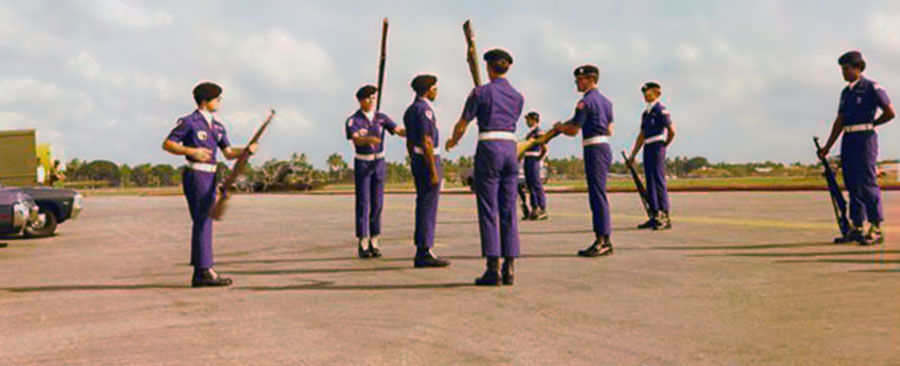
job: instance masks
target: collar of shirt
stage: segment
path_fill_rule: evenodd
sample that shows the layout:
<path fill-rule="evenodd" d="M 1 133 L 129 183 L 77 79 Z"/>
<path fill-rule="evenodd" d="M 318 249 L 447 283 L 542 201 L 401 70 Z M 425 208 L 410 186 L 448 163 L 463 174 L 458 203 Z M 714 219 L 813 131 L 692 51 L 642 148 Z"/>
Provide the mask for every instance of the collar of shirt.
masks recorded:
<path fill-rule="evenodd" d="M 849 83 L 848 86 L 851 91 L 854 88 L 862 78 L 862 76 L 861 76 L 854 81 Z"/>
<path fill-rule="evenodd" d="M 652 102 L 648 103 L 646 108 L 645 111 L 646 113 L 650 113 L 653 108 L 659 103 L 659 100 L 657 99 Z"/>
<path fill-rule="evenodd" d="M 200 113 L 204 118 L 211 129 L 213 125 L 213 117 L 211 113 L 207 111 L 198 109 Z"/>
<path fill-rule="evenodd" d="M 366 117 L 366 119 L 370 122 L 374 122 L 374 118 L 375 116 L 374 111 L 367 112 L 360 110 L 361 114 Z"/>
<path fill-rule="evenodd" d="M 433 107 L 431 103 L 427 98 L 423 97 L 419 97 L 420 100 L 424 101 L 429 108 L 433 110 Z"/>

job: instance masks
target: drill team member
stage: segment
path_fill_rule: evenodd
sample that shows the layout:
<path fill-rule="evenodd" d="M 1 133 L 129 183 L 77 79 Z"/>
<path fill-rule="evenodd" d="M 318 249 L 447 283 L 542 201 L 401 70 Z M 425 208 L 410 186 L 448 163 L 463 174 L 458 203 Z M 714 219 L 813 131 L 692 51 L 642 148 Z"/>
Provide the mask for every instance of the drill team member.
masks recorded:
<path fill-rule="evenodd" d="M 346 137 L 354 145 L 356 154 L 354 160 L 356 219 L 356 235 L 358 239 L 358 254 L 359 258 L 382 257 L 378 244 L 378 237 L 381 231 L 381 215 L 383 206 L 384 188 L 386 169 L 383 140 L 386 131 L 394 135 L 405 136 L 405 129 L 399 126 L 388 116 L 382 113 L 375 115 L 376 87 L 372 85 L 365 85 L 355 93 L 360 108 L 346 120 Z"/>
<path fill-rule="evenodd" d="M 434 242 L 441 179 L 442 173 L 439 156 L 439 132 L 431 103 L 438 96 L 437 76 L 424 74 L 416 76 L 410 84 L 416 95 L 414 101 L 406 110 L 403 118 L 407 136 L 407 148 L 410 158 L 410 164 L 416 187 L 415 227 L 414 240 L 417 250 L 414 262 L 415 268 L 446 267 L 451 263 L 433 254 L 432 249 Z"/>
<path fill-rule="evenodd" d="M 650 207 L 651 217 L 647 222 L 638 225 L 638 229 L 651 229 L 655 230 L 671 228 L 671 221 L 669 213 L 669 204 L 666 181 L 666 150 L 675 138 L 675 129 L 670 117 L 669 111 L 658 101 L 661 94 L 661 87 L 657 82 L 649 81 L 642 86 L 641 90 L 647 107 L 642 114 L 640 132 L 635 141 L 629 160 L 633 162 L 639 150 L 643 147 L 643 155 L 647 200 Z"/>
<path fill-rule="evenodd" d="M 597 88 L 599 77 L 599 69 L 593 65 L 584 65 L 575 69 L 574 74 L 578 92 L 584 93 L 583 98 L 577 103 L 574 117 L 568 121 L 555 123 L 554 128 L 569 136 L 576 136 L 580 130 L 584 136 L 582 142 L 586 177 L 595 238 L 594 242 L 587 248 L 578 252 L 579 256 L 594 257 L 613 254 L 613 247 L 610 239 L 611 229 L 609 201 L 606 192 L 606 181 L 612 159 L 609 138 L 613 134 L 614 124 L 612 103 Z"/>
<path fill-rule="evenodd" d="M 204 82 L 194 87 L 193 94 L 197 109 L 192 113 L 178 119 L 176 127 L 172 130 L 163 144 L 163 149 L 171 154 L 186 156 L 187 166 L 182 175 L 184 192 L 193 222 L 191 244 L 191 263 L 194 267 L 192 287 L 227 286 L 232 284 L 232 280 L 218 275 L 213 269 L 212 234 L 213 222 L 209 215 L 216 200 L 216 149 L 221 149 L 224 156 L 230 160 L 236 159 L 243 154 L 244 148 L 231 147 L 225 128 L 212 114 L 220 107 L 222 87 L 210 82 Z M 256 152 L 257 144 L 252 144 L 247 147 L 251 154 Z"/>
<path fill-rule="evenodd" d="M 881 194 L 876 175 L 878 152 L 877 136 L 875 128 L 892 120 L 895 116 L 895 110 L 884 88 L 875 81 L 861 75 L 867 65 L 861 53 L 855 50 L 844 53 L 838 60 L 845 81 L 849 84 L 842 90 L 837 114 L 827 144 L 817 153 L 824 159 L 842 132 L 841 160 L 844 182 L 849 193 L 850 203 L 850 216 L 853 227 L 847 239 L 865 245 L 882 243 L 884 239 L 881 224 L 883 217 L 881 202 Z M 867 219 L 870 224 L 867 234 L 863 235 L 863 222 Z M 879 108 L 882 112 L 876 119 L 875 115 Z"/>
<path fill-rule="evenodd" d="M 546 211 L 546 198 L 542 183 L 540 174 L 543 161 L 548 151 L 546 144 L 542 144 L 533 147 L 524 153 L 524 163 L 525 183 L 528 189 L 531 203 L 531 215 L 526 219 L 535 220 L 545 220 L 549 217 Z M 536 111 L 532 111 L 525 115 L 526 124 L 530 128 L 524 139 L 537 138 L 541 136 L 540 123 L 540 116 Z"/>
<path fill-rule="evenodd" d="M 455 147 L 464 134 L 469 123 L 477 117 L 479 129 L 478 142 L 475 157 L 475 187 L 482 251 L 482 255 L 487 258 L 486 269 L 482 277 L 476 279 L 474 284 L 493 286 L 502 284 L 510 285 L 514 284 L 514 259 L 519 256 L 519 242 L 516 213 L 516 196 L 518 169 L 516 123 L 520 117 L 524 102 L 522 95 L 512 87 L 505 76 L 513 61 L 512 56 L 504 50 L 494 49 L 484 53 L 490 83 L 475 88 L 468 96 L 462 115 L 454 127 L 453 135 L 446 144 L 448 150 Z M 501 255 L 504 259 L 502 275 L 499 260 Z"/>

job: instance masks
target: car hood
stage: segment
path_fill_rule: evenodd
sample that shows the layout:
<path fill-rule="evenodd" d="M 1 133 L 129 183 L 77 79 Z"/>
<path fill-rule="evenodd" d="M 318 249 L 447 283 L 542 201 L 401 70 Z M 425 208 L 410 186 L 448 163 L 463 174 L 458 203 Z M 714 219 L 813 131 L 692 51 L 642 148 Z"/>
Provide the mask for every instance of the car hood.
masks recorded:
<path fill-rule="evenodd" d="M 47 199 L 56 199 L 73 198 L 77 193 L 77 191 L 70 189 L 58 189 L 46 187 L 22 187 L 21 190 L 32 197 L 36 200 Z"/>

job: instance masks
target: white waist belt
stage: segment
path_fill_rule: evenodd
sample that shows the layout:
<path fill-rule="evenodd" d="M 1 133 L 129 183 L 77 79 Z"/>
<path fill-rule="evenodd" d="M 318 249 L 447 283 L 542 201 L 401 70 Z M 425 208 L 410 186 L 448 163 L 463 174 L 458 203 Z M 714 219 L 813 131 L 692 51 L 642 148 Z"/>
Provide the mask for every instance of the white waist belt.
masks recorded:
<path fill-rule="evenodd" d="M 846 126 L 843 128 L 843 132 L 846 133 L 860 132 L 874 130 L 874 126 L 871 122 L 866 124 L 862 124 Z"/>
<path fill-rule="evenodd" d="M 355 159 L 367 161 L 373 161 L 377 159 L 384 158 L 384 152 L 377 152 L 379 153 L 363 154 L 357 154 L 355 155 Z"/>
<path fill-rule="evenodd" d="M 524 156 L 533 157 L 539 157 L 541 156 L 541 152 L 539 151 L 526 151 L 524 154 Z"/>
<path fill-rule="evenodd" d="M 424 155 L 424 151 L 421 147 L 417 146 L 414 146 L 413 148 L 413 152 L 417 154 Z M 439 155 L 440 151 L 441 150 L 437 147 L 436 146 L 433 150 L 433 154 L 435 155 Z"/>
<path fill-rule="evenodd" d="M 188 162 L 187 167 L 193 170 L 211 173 L 215 173 L 218 167 L 214 164 L 195 162 Z"/>
<path fill-rule="evenodd" d="M 500 131 L 489 131 L 487 132 L 483 132 L 479 133 L 478 138 L 479 141 L 492 140 L 506 140 L 517 141 L 516 135 L 512 132 Z"/>
<path fill-rule="evenodd" d="M 609 136 L 607 135 L 600 135 L 585 139 L 584 138 L 582 145 L 585 146 L 607 143 L 609 142 Z"/>
<path fill-rule="evenodd" d="M 660 134 L 649 138 L 645 138 L 644 142 L 645 144 L 649 144 L 651 143 L 665 141 L 666 136 L 664 134 Z"/>

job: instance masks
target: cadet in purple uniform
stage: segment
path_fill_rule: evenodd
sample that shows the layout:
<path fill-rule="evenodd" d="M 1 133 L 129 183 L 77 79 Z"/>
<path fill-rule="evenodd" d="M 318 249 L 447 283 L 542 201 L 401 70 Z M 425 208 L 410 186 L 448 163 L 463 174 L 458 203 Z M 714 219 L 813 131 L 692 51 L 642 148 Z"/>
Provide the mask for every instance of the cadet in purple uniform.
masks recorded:
<path fill-rule="evenodd" d="M 531 215 L 526 219 L 535 220 L 545 220 L 549 217 L 546 211 L 546 198 L 541 179 L 540 173 L 543 160 L 548 151 L 546 144 L 542 144 L 533 147 L 524 153 L 524 164 L 525 183 L 528 189 L 531 203 Z M 537 138 L 541 136 L 540 123 L 540 115 L 536 112 L 531 110 L 525 117 L 529 130 L 524 139 Z"/>
<path fill-rule="evenodd" d="M 399 126 L 387 115 L 380 113 L 376 116 L 374 110 L 377 88 L 371 85 L 365 85 L 358 90 L 356 94 L 360 107 L 346 122 L 346 138 L 352 141 L 356 152 L 354 163 L 356 210 L 356 235 L 358 239 L 358 254 L 359 258 L 382 257 L 378 244 L 378 237 L 381 231 L 381 219 L 386 171 L 383 148 L 384 131 L 401 136 L 405 136 L 405 129 Z"/>
<path fill-rule="evenodd" d="M 599 69 L 593 65 L 584 65 L 575 69 L 574 73 L 578 92 L 584 93 L 584 97 L 577 103 L 574 117 L 569 121 L 555 123 L 554 128 L 569 136 L 576 136 L 580 130 L 584 136 L 582 142 L 586 177 L 595 235 L 595 241 L 587 248 L 578 252 L 579 256 L 594 257 L 613 254 L 613 248 L 610 238 L 611 230 L 609 201 L 606 192 L 606 181 L 612 159 L 609 139 L 613 132 L 613 114 L 612 103 L 597 88 Z"/>
<path fill-rule="evenodd" d="M 212 221 L 209 214 L 216 200 L 216 149 L 221 149 L 224 156 L 231 161 L 242 155 L 244 148 L 231 147 L 224 126 L 211 114 L 218 110 L 221 100 L 220 95 L 222 91 L 221 87 L 213 83 L 205 82 L 194 87 L 193 94 L 198 109 L 192 113 L 178 119 L 176 127 L 172 130 L 163 144 L 163 149 L 172 154 L 185 156 L 187 160 L 186 169 L 182 172 L 183 188 L 193 222 L 191 244 L 191 263 L 194 267 L 192 287 L 227 286 L 232 284 L 232 280 L 218 275 L 213 269 L 212 234 Z M 247 147 L 251 154 L 256 152 L 257 145 L 253 144 Z"/>
<path fill-rule="evenodd" d="M 477 118 L 479 130 L 478 141 L 475 157 L 474 180 L 482 250 L 482 255 L 487 258 L 486 270 L 482 277 L 476 279 L 474 284 L 495 286 L 501 284 L 512 285 L 514 281 L 514 259 L 520 255 L 516 211 L 516 196 L 518 169 L 516 124 L 521 114 L 524 102 L 522 95 L 514 89 L 506 78 L 506 74 L 513 61 L 512 56 L 504 50 L 494 49 L 484 53 L 490 83 L 475 88 L 468 97 L 462 115 L 454 127 L 453 135 L 446 144 L 448 150 L 456 146 L 472 120 Z M 504 257 L 502 276 L 499 261 L 500 256 Z"/>
<path fill-rule="evenodd" d="M 439 156 L 439 134 L 437 124 L 431 104 L 437 97 L 437 76 L 424 74 L 416 76 L 412 81 L 411 85 L 416 94 L 414 101 L 406 110 L 403 118 L 407 136 L 407 147 L 410 158 L 411 171 L 414 177 L 416 192 L 415 225 L 414 241 L 417 250 L 413 265 L 417 268 L 438 267 L 446 267 L 451 263 L 433 254 L 432 249 L 434 242 L 436 221 L 442 173 Z"/>
<path fill-rule="evenodd" d="M 666 150 L 675 138 L 675 128 L 671 121 L 669 111 L 658 101 L 661 94 L 661 87 L 657 82 L 649 81 L 642 86 L 641 90 L 647 106 L 642 115 L 640 132 L 634 144 L 629 160 L 633 162 L 639 150 L 644 147 L 643 158 L 647 198 L 651 213 L 650 219 L 645 223 L 638 225 L 638 229 L 649 229 L 658 230 L 671 228 L 671 221 L 669 213 L 669 204 L 666 181 Z"/>
<path fill-rule="evenodd" d="M 824 159 L 842 132 L 841 161 L 845 186 L 849 192 L 850 204 L 850 216 L 853 228 L 847 239 L 863 245 L 880 244 L 884 239 L 880 224 L 883 220 L 880 189 L 877 182 L 877 168 L 878 146 L 875 128 L 892 120 L 895 116 L 895 110 L 884 88 L 877 82 L 866 78 L 862 74 L 867 64 L 859 51 L 849 51 L 842 55 L 838 60 L 845 81 L 849 83 L 841 92 L 838 112 L 827 143 L 818 153 Z M 870 225 L 868 232 L 863 236 L 863 223 L 867 218 Z M 878 108 L 882 111 L 876 120 L 875 115 Z"/>

